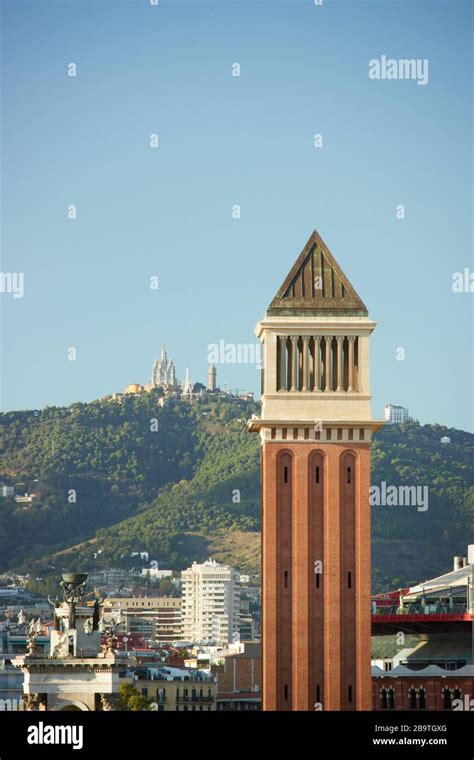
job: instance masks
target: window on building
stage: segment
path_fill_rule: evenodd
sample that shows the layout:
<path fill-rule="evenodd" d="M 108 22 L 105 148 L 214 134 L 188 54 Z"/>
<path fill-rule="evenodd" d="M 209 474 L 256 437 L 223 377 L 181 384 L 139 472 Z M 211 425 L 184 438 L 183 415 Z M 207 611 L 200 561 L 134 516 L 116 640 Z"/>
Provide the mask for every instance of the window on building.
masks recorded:
<path fill-rule="evenodd" d="M 426 692 L 424 688 L 420 688 L 419 691 L 418 708 L 421 709 L 426 709 Z"/>
<path fill-rule="evenodd" d="M 448 710 L 450 710 L 452 705 L 451 698 L 451 693 L 449 688 L 442 689 L 443 709 Z"/>

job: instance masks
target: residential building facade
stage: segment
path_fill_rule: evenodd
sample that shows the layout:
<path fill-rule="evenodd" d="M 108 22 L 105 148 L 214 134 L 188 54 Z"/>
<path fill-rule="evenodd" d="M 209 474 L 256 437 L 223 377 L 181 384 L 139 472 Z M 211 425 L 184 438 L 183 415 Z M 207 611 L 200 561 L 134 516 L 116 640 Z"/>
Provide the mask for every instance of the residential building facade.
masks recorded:
<path fill-rule="evenodd" d="M 396 405 L 390 403 L 385 405 L 384 412 L 384 417 L 387 424 L 400 424 L 409 420 L 409 414 L 408 409 L 402 406 Z"/>
<path fill-rule="evenodd" d="M 239 635 L 240 610 L 240 592 L 239 573 L 231 567 L 219 564 L 211 559 L 201 564 L 195 563 L 189 568 L 182 572 L 181 578 L 182 584 L 182 635 L 184 641 L 196 642 L 215 641 L 220 644 L 224 645 L 230 642 Z"/>

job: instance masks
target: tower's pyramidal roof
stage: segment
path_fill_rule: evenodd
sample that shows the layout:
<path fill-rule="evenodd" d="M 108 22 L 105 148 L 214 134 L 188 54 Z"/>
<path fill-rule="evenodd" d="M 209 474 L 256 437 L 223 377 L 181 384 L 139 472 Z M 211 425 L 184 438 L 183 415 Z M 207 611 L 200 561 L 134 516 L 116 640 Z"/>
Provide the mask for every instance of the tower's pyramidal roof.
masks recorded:
<path fill-rule="evenodd" d="M 272 301 L 267 311 L 268 316 L 367 316 L 368 310 L 318 233 L 315 229 Z"/>

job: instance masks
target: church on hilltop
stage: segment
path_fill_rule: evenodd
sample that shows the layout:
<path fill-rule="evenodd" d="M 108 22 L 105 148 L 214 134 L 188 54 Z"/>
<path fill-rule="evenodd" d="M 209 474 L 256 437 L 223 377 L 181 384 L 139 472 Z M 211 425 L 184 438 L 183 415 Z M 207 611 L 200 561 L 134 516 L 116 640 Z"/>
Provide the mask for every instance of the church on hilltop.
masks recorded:
<path fill-rule="evenodd" d="M 162 387 L 166 389 L 175 388 L 178 384 L 175 368 L 173 361 L 168 358 L 164 345 L 161 350 L 160 358 L 155 360 L 152 371 L 152 375 L 150 383 L 150 388 Z"/>
<path fill-rule="evenodd" d="M 142 393 L 151 391 L 155 389 L 161 389 L 164 393 L 160 401 L 161 406 L 164 402 L 164 396 L 174 395 L 179 394 L 190 398 L 195 396 L 204 392 L 218 392 L 216 379 L 217 373 L 215 365 L 209 366 L 208 383 L 207 389 L 202 383 L 194 383 L 189 376 L 189 370 L 187 367 L 184 380 L 180 382 L 177 377 L 176 371 L 174 363 L 168 356 L 164 345 L 161 349 L 160 357 L 154 361 L 152 369 L 152 374 L 150 382 L 146 385 L 142 385 L 138 383 L 131 383 L 125 388 L 124 393 L 115 393 L 112 398 L 119 401 L 123 396 L 136 396 Z"/>

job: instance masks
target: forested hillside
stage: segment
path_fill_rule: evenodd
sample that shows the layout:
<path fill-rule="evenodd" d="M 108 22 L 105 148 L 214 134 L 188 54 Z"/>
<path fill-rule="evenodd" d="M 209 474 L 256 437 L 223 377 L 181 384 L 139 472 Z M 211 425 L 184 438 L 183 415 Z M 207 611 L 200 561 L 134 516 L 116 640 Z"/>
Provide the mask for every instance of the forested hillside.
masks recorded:
<path fill-rule="evenodd" d="M 373 584 L 376 591 L 424 580 L 452 569 L 453 556 L 459 554 L 466 555 L 466 544 L 474 542 L 474 434 L 437 425 L 419 425 L 413 421 L 400 425 L 385 426 L 376 436 L 372 448 L 372 485 L 379 485 L 383 481 L 391 485 L 428 486 L 428 509 L 420 512 L 416 506 L 372 506 L 372 552 Z M 440 444 L 440 438 L 446 436 L 451 438 L 451 444 Z"/>
<path fill-rule="evenodd" d="M 29 570 L 46 574 L 62 568 L 86 569 L 137 564 L 132 552 L 147 551 L 150 559 L 178 569 L 210 555 L 252 572 L 258 572 L 260 512 L 259 439 L 245 432 L 245 421 L 258 409 L 257 405 L 236 398 L 208 395 L 192 404 L 182 399 L 168 399 L 161 409 L 157 392 L 117 402 L 110 400 L 28 412 L 12 412 L 1 416 L 0 481 L 15 485 L 16 492 L 38 492 L 39 498 L 30 505 L 17 504 L 12 497 L 0 499 L 0 569 Z M 465 432 L 411 422 L 401 426 L 387 426 L 378 433 L 373 444 L 372 484 L 428 486 L 429 509 L 419 512 L 415 506 L 373 506 L 372 514 L 374 590 L 420 580 L 450 568 L 453 554 L 462 554 L 468 541 L 474 541 L 474 436 Z M 451 444 L 440 444 L 442 435 L 451 436 Z"/>
<path fill-rule="evenodd" d="M 147 508 L 165 486 L 191 479 L 198 463 L 204 456 L 207 442 L 214 440 L 214 433 L 239 414 L 242 418 L 241 429 L 247 410 L 245 402 L 221 403 L 216 400 L 193 406 L 186 402 L 172 399 L 162 408 L 158 406 L 158 394 L 152 393 L 139 398 L 124 398 L 122 402 L 99 401 L 88 404 L 75 404 L 68 408 L 50 408 L 37 412 L 14 412 L 1 415 L 0 464 L 0 481 L 15 485 L 15 493 L 37 492 L 40 498 L 28 506 L 16 504 L 13 498 L 3 498 L 0 502 L 0 570 L 9 567 L 25 567 L 31 560 L 92 537 L 97 529 L 114 524 Z M 208 419 L 213 421 L 208 432 Z"/>

